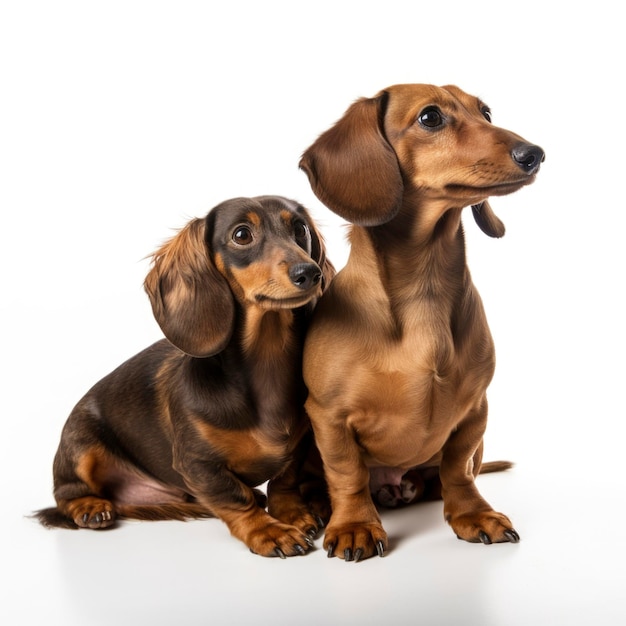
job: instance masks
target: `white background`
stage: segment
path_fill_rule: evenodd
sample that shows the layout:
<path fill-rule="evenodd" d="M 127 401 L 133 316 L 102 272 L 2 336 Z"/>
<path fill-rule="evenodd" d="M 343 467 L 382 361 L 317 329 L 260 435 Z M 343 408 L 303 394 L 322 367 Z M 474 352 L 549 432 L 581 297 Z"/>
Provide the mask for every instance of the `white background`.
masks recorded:
<path fill-rule="evenodd" d="M 615 2 L 574 3 L 393 1 L 325 2 L 31 2 L 0 2 L 1 406 L 0 621 L 12 624 L 315 624 L 418 624 L 525 625 L 623 624 L 626 545 L 624 522 L 624 169 L 623 30 Z M 345 259 L 344 227 L 313 195 L 297 165 L 301 152 L 356 99 L 398 82 L 454 83 L 491 104 L 494 121 L 543 146 L 548 156 L 535 185 L 491 203 L 507 226 L 507 236 L 497 241 L 483 236 L 468 215 L 465 220 L 470 268 L 483 297 L 497 346 L 498 369 L 490 390 L 490 417 L 485 458 L 515 460 L 512 472 L 478 478 L 484 496 L 512 518 L 523 540 L 517 545 L 480 546 L 458 542 L 442 519 L 440 502 L 383 515 L 393 548 L 388 557 L 355 564 L 326 558 L 319 539 L 312 554 L 284 561 L 253 556 L 216 520 L 187 523 L 126 523 L 110 532 L 46 531 L 25 515 L 52 502 L 51 463 L 66 416 L 83 393 L 116 365 L 161 336 L 142 288 L 148 255 L 188 219 L 235 195 L 283 194 L 308 205 L 326 235 L 331 257 L 340 268 Z"/>

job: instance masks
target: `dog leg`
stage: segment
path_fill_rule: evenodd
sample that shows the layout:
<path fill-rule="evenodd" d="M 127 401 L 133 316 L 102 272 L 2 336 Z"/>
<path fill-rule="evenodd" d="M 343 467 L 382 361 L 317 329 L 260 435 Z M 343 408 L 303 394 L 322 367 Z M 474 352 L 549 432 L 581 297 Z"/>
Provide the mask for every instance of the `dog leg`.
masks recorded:
<path fill-rule="evenodd" d="M 506 542 L 516 543 L 521 539 L 507 516 L 493 510 L 480 494 L 475 484 L 474 479 L 480 468 L 482 456 L 482 437 L 485 429 L 487 413 L 487 405 L 485 400 L 480 408 L 471 412 L 452 434 L 444 447 L 440 470 L 444 508 L 444 516 L 459 539 L 471 542 L 487 544 Z"/>
<path fill-rule="evenodd" d="M 329 557 L 337 556 L 348 561 L 359 561 L 375 555 L 384 556 L 388 546 L 388 539 L 370 493 L 370 472 L 361 457 L 361 451 L 352 434 L 344 426 L 349 420 L 338 420 L 329 415 L 324 415 L 321 407 L 312 408 L 313 400 L 309 398 L 307 409 L 310 415 L 314 415 L 321 427 L 315 429 L 315 433 L 323 459 L 325 473 L 328 484 L 332 512 L 325 534 L 323 546 Z M 337 424 L 338 428 L 330 429 L 329 424 Z"/>
<path fill-rule="evenodd" d="M 388 540 L 387 535 L 383 528 L 377 511 L 369 492 L 368 473 L 366 466 L 362 465 L 358 473 L 366 478 L 359 480 L 362 486 L 358 491 L 353 491 L 355 481 L 351 479 L 349 487 L 344 481 L 338 480 L 338 475 L 333 471 L 329 469 L 329 480 L 332 511 L 331 518 L 325 532 L 324 547 L 329 557 L 337 556 L 348 561 L 359 561 L 375 555 L 384 556 L 388 547 Z"/>
<path fill-rule="evenodd" d="M 280 521 L 272 516 L 259 505 L 265 502 L 259 499 L 257 490 L 250 487 L 244 483 L 221 463 L 215 464 L 200 460 L 194 461 L 186 455 L 183 465 L 178 468 L 197 501 L 227 525 L 232 535 L 245 543 L 252 552 L 264 556 L 278 556 L 282 558 L 304 554 L 314 545 L 308 533 L 310 527 L 317 528 L 314 517 L 310 516 L 306 523 L 301 522 L 300 527 Z"/>
<path fill-rule="evenodd" d="M 284 472 L 278 477 L 269 481 L 268 488 L 268 512 L 274 517 L 285 523 L 293 525 L 299 528 L 308 535 L 314 537 L 326 524 L 330 517 L 330 502 L 321 459 L 312 434 L 310 430 L 303 438 L 293 455 L 293 459 Z"/>

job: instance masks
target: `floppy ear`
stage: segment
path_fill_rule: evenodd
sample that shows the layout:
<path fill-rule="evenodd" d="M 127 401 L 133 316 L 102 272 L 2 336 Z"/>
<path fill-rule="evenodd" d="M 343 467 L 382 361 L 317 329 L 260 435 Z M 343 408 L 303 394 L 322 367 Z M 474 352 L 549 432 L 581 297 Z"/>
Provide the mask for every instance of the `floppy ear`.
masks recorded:
<path fill-rule="evenodd" d="M 482 231 L 490 237 L 499 238 L 505 235 L 505 227 L 503 223 L 495 214 L 491 208 L 489 202 L 485 200 L 481 203 L 476 205 L 472 205 L 472 212 L 476 222 Z"/>
<path fill-rule="evenodd" d="M 153 255 L 153 265 L 144 282 L 145 289 L 150 299 L 154 315 L 166 338 L 174 345 L 191 356 L 204 357 L 217 353 L 223 349 L 231 337 L 235 312 L 233 297 L 228 284 L 212 263 L 205 238 L 206 228 L 206 219 L 194 219 Z"/>
<path fill-rule="evenodd" d="M 323 134 L 304 152 L 299 165 L 307 174 L 312 188 L 317 197 L 334 212 L 349 222 L 362 226 L 375 226 L 391 220 L 399 210 L 403 192 L 403 183 L 395 152 L 385 138 L 381 126 L 388 95 L 384 92 L 377 97 L 357 100 L 336 124 Z"/>

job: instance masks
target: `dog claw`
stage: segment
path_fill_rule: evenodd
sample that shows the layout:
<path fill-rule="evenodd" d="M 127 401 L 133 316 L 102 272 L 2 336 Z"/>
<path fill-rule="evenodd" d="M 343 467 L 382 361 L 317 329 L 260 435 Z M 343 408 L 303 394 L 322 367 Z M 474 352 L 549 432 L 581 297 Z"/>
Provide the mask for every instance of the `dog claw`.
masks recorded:
<path fill-rule="evenodd" d="M 507 538 L 509 542 L 513 543 L 517 543 L 520 541 L 520 537 L 518 533 L 513 529 L 504 532 L 505 537 Z"/>
<path fill-rule="evenodd" d="M 306 551 L 305 550 L 301 545 L 297 544 L 295 544 L 294 547 L 294 549 L 297 553 L 301 555 L 305 554 Z"/>
<path fill-rule="evenodd" d="M 489 545 L 493 543 L 492 542 L 489 536 L 484 531 L 480 531 L 479 534 L 479 538 L 481 542 L 485 545 Z"/>
<path fill-rule="evenodd" d="M 281 549 L 277 547 L 274 551 L 274 554 L 282 559 L 286 559 L 286 555 L 284 553 Z"/>
<path fill-rule="evenodd" d="M 321 517 L 317 516 L 316 515 L 316 520 L 318 527 L 318 529 L 320 529 L 324 528 L 325 525 L 323 520 Z"/>
<path fill-rule="evenodd" d="M 376 544 L 377 553 L 379 557 L 384 557 L 385 553 L 385 549 L 384 544 L 382 540 L 379 540 Z"/>
<path fill-rule="evenodd" d="M 314 543 L 312 537 L 313 536 L 306 536 L 305 539 L 305 541 L 310 548 L 312 548 L 314 547 Z"/>
<path fill-rule="evenodd" d="M 352 548 L 346 548 L 343 554 L 345 562 L 351 561 L 360 562 L 363 558 L 365 553 L 364 548 L 358 546 L 353 553 Z M 384 541 L 380 540 L 375 543 L 376 552 L 379 557 L 384 557 L 385 555 Z M 328 558 L 332 558 L 334 555 L 334 551 L 336 547 L 336 543 L 333 543 L 328 546 L 327 553 Z"/>

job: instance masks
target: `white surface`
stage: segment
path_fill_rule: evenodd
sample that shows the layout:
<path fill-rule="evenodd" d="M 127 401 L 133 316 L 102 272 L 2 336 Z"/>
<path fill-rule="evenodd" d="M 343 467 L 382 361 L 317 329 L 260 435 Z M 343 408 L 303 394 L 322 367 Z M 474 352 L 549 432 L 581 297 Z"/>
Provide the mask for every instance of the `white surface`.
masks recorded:
<path fill-rule="evenodd" d="M 0 620 L 5 624 L 269 624 L 284 625 L 453 624 L 507 626 L 626 623 L 623 598 L 626 539 L 623 530 L 624 316 L 623 75 L 624 44 L 616 4 L 602 1 L 552 10 L 530 4 L 387 2 L 250 3 L 136 2 L 5 2 L 0 5 L 0 139 L 2 394 L 0 558 Z M 146 256 L 189 218 L 232 196 L 277 193 L 298 199 L 311 208 L 326 233 L 332 257 L 340 267 L 345 257 L 342 226 L 314 197 L 297 165 L 300 153 L 355 100 L 396 82 L 455 83 L 487 100 L 496 122 L 543 146 L 548 156 L 536 184 L 511 197 L 494 199 L 493 206 L 508 227 L 501 241 L 486 239 L 466 215 L 468 254 L 473 276 L 481 291 L 497 345 L 498 367 L 491 389 L 486 458 L 515 460 L 512 472 L 478 479 L 485 497 L 512 518 L 523 540 L 517 545 L 474 546 L 458 541 L 442 520 L 440 502 L 383 514 L 393 549 L 387 557 L 357 564 L 327 559 L 318 539 L 314 553 L 285 561 L 254 557 L 215 520 L 189 523 L 127 523 L 112 532 L 46 531 L 23 516 L 51 502 L 51 462 L 66 415 L 88 387 L 122 361 L 160 336 L 141 285 L 147 266 Z"/>

